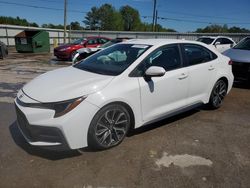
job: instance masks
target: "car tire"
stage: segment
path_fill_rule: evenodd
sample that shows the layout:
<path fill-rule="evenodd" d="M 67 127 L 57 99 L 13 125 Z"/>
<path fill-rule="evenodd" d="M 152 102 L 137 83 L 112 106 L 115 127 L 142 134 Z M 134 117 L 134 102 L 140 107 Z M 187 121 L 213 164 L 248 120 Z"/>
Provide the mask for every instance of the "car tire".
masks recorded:
<path fill-rule="evenodd" d="M 222 79 L 221 79 L 216 82 L 210 95 L 210 97 L 208 105 L 211 109 L 219 109 L 217 108 L 221 107 L 223 100 L 227 93 L 227 83 Z"/>
<path fill-rule="evenodd" d="M 88 144 L 89 148 L 97 150 L 109 149 L 110 148 L 118 145 L 122 142 L 126 135 L 130 127 L 131 122 L 131 118 L 129 113 L 127 109 L 123 106 L 119 104 L 114 103 L 106 106 L 99 110 L 94 117 L 91 122 L 88 132 Z"/>

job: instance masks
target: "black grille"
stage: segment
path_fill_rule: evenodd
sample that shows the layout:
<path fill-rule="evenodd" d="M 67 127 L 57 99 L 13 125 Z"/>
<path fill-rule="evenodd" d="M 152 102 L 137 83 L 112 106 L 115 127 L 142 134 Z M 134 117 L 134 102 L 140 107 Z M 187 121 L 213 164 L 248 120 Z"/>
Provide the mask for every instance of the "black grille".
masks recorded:
<path fill-rule="evenodd" d="M 23 133 L 27 138 L 32 140 L 32 135 L 29 130 L 29 126 L 30 126 L 25 116 L 19 108 L 15 105 L 17 117 L 17 120 L 19 127 Z"/>

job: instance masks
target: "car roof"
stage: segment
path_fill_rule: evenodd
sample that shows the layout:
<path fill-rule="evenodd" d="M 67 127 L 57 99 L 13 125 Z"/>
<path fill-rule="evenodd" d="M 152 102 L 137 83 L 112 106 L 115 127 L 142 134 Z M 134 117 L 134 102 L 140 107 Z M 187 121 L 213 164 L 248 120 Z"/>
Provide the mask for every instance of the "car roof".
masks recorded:
<path fill-rule="evenodd" d="M 160 46 L 168 44 L 182 43 L 186 43 L 201 44 L 203 45 L 203 43 L 196 41 L 192 41 L 181 39 L 167 39 L 160 38 L 156 39 L 132 39 L 124 42 L 122 43 L 133 44 L 150 45 L 156 46 Z"/>
<path fill-rule="evenodd" d="M 226 38 L 232 40 L 232 38 L 225 36 L 202 36 L 198 38 L 209 38 L 213 39 L 222 38 Z"/>

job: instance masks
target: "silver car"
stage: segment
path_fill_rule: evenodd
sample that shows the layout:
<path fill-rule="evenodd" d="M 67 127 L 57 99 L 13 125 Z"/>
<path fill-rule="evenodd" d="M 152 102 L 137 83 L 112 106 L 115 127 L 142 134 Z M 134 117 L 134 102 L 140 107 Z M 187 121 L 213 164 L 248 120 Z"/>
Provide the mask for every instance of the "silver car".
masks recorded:
<path fill-rule="evenodd" d="M 231 49 L 228 50 L 223 53 L 223 54 L 227 56 L 231 59 L 233 64 L 232 68 L 234 76 L 236 80 L 243 80 L 250 81 L 250 37 L 245 37 L 247 38 L 242 39 L 238 44 Z"/>

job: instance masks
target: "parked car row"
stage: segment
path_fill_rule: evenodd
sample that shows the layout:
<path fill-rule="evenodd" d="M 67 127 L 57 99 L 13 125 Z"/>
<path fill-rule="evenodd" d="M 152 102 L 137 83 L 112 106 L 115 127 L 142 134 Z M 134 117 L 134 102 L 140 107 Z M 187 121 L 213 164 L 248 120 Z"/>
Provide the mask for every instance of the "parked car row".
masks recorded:
<path fill-rule="evenodd" d="M 125 37 L 123 38 L 119 38 L 113 39 L 102 45 L 94 48 L 89 47 L 83 48 L 78 49 L 76 54 L 75 55 L 72 60 L 72 62 L 74 65 L 77 61 L 78 62 L 83 59 L 97 52 L 98 51 L 99 51 L 112 45 L 120 42 L 123 42 L 130 39 L 130 38 Z"/>
<path fill-rule="evenodd" d="M 84 48 L 94 48 L 99 47 L 104 44 L 111 40 L 111 39 L 105 37 L 91 36 L 92 37 L 82 38 L 76 40 L 72 43 L 67 44 L 54 48 L 54 55 L 59 59 L 68 59 L 72 60 L 75 55 L 79 49 Z"/>

